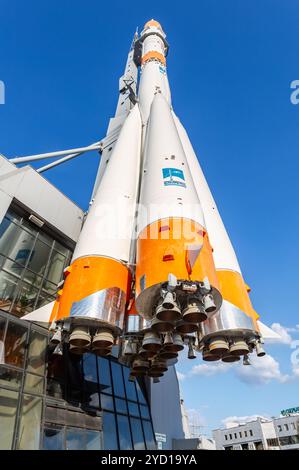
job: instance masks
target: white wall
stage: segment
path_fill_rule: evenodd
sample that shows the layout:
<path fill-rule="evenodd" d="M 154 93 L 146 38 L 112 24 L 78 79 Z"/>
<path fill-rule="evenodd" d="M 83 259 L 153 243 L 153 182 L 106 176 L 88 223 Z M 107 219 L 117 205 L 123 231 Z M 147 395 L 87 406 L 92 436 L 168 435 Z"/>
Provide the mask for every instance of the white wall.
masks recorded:
<path fill-rule="evenodd" d="M 62 193 L 32 168 L 29 166 L 18 168 L 4 157 L 0 154 L 0 221 L 1 221 L 13 199 L 15 199 L 22 203 L 27 209 L 44 220 L 51 226 L 58 230 L 72 240 L 77 241 L 81 229 L 83 217 L 83 211 Z"/>

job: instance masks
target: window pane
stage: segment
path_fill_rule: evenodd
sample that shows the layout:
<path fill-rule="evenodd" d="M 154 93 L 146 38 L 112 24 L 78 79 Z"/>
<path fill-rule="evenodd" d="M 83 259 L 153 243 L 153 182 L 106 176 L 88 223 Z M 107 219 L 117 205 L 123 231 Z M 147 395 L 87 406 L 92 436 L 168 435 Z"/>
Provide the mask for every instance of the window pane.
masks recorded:
<path fill-rule="evenodd" d="M 1 254 L 5 255 L 20 264 L 24 266 L 31 256 L 31 251 L 35 241 L 35 237 L 30 234 L 14 223 L 4 219 L 0 226 L 0 250 Z"/>
<path fill-rule="evenodd" d="M 26 375 L 24 388 L 26 392 L 31 393 L 39 394 L 43 394 L 44 384 L 44 378 L 39 376 L 27 373 Z"/>
<path fill-rule="evenodd" d="M 86 450 L 101 450 L 102 448 L 101 437 L 101 433 L 96 431 L 86 431 Z"/>
<path fill-rule="evenodd" d="M 35 288 L 39 289 L 41 286 L 43 279 L 43 278 L 34 272 L 26 268 L 24 271 L 23 277 L 22 280 L 31 285 L 32 284 L 33 284 Z"/>
<path fill-rule="evenodd" d="M 71 253 L 69 249 L 65 247 L 61 244 L 55 240 L 55 247 L 54 245 L 55 250 L 56 250 L 66 257 L 69 257 Z"/>
<path fill-rule="evenodd" d="M 133 440 L 134 450 L 145 450 L 145 446 L 142 429 L 141 422 L 139 419 L 134 418 L 130 418 L 131 422 L 132 436 Z"/>
<path fill-rule="evenodd" d="M 117 419 L 119 436 L 120 446 L 120 450 L 130 450 L 132 449 L 131 436 L 128 418 L 127 416 L 119 415 L 117 415 Z"/>
<path fill-rule="evenodd" d="M 84 401 L 90 406 L 94 407 L 99 408 L 98 380 L 97 371 L 97 365 L 96 356 L 93 354 L 84 354 L 82 361 L 83 365 L 84 383 Z"/>
<path fill-rule="evenodd" d="M 18 281 L 18 278 L 7 273 L 3 271 L 0 271 L 0 309 L 4 310 L 5 311 L 9 311 L 15 294 Z"/>
<path fill-rule="evenodd" d="M 111 380 L 110 371 L 109 361 L 106 359 L 102 358 L 98 358 L 99 371 L 99 375 L 100 389 L 102 391 L 109 394 L 112 394 Z"/>
<path fill-rule="evenodd" d="M 112 373 L 113 381 L 114 393 L 116 396 L 125 397 L 124 385 L 123 380 L 122 373 L 122 369 L 120 364 L 113 362 L 111 362 Z"/>
<path fill-rule="evenodd" d="M 5 218 L 10 220 L 13 221 L 21 221 L 21 219 L 22 217 L 13 211 L 12 210 L 8 210 L 8 211 L 5 216 Z"/>
<path fill-rule="evenodd" d="M 99 399 L 98 389 L 97 384 L 91 383 L 91 382 L 88 384 L 84 383 L 83 392 L 83 400 L 84 404 L 94 408 L 100 408 Z"/>
<path fill-rule="evenodd" d="M 44 429 L 43 444 L 43 449 L 46 450 L 64 450 L 64 443 L 63 428 L 56 426 L 47 425 Z"/>
<path fill-rule="evenodd" d="M 18 449 L 25 450 L 30 450 L 39 449 L 41 419 L 42 407 L 42 399 L 28 395 L 23 395 L 23 400 L 22 404 L 21 417 L 19 428 L 18 443 Z"/>
<path fill-rule="evenodd" d="M 65 398 L 64 389 L 65 391 L 65 375 L 66 377 L 65 365 L 63 356 L 51 355 L 48 362 L 47 390 L 47 394 L 53 397 L 58 398 Z"/>
<path fill-rule="evenodd" d="M 138 399 L 139 402 L 143 404 L 147 404 L 147 402 L 145 398 L 144 394 L 140 386 L 138 379 L 135 382 L 137 391 Z"/>
<path fill-rule="evenodd" d="M 152 426 L 150 421 L 146 421 L 142 420 L 144 432 L 146 443 L 147 450 L 154 450 L 156 449 L 156 445 L 153 433 Z"/>
<path fill-rule="evenodd" d="M 103 394 L 101 394 L 101 405 L 102 409 L 112 411 L 114 411 L 114 405 L 113 401 L 112 396 Z"/>
<path fill-rule="evenodd" d="M 52 282 L 57 285 L 60 281 L 62 279 L 63 271 L 65 267 L 66 262 L 66 258 L 61 254 L 54 250 L 53 250 L 50 257 L 50 261 L 46 275 L 46 278 L 50 280 Z"/>
<path fill-rule="evenodd" d="M 125 400 L 116 398 L 115 401 L 116 410 L 117 412 L 127 414 L 127 409 L 126 402 Z"/>
<path fill-rule="evenodd" d="M 27 335 L 27 328 L 20 325 L 16 323 L 9 321 L 7 332 L 5 340 L 5 363 L 16 366 L 22 368 L 24 367 L 24 363 L 25 347 Z"/>
<path fill-rule="evenodd" d="M 17 262 L 5 257 L 1 256 L 1 269 L 5 270 L 7 273 L 12 275 L 20 279 L 23 274 L 25 269 L 24 266 Z"/>
<path fill-rule="evenodd" d="M 128 380 L 130 371 L 128 367 L 123 367 L 124 377 L 126 390 L 127 398 L 130 400 L 137 401 L 137 397 L 136 392 L 135 383 Z"/>
<path fill-rule="evenodd" d="M 37 226 L 33 224 L 29 221 L 25 220 L 24 217 L 22 217 L 21 224 L 24 229 L 26 229 L 26 231 L 30 233 L 36 238 L 37 234 L 38 234 L 38 230 Z"/>
<path fill-rule="evenodd" d="M 96 356 L 93 354 L 89 354 L 89 353 L 83 355 L 83 366 L 84 380 L 91 382 L 98 383 L 97 372 L 97 367 Z"/>
<path fill-rule="evenodd" d="M 84 431 L 82 430 L 77 429 L 67 428 L 66 433 L 66 450 L 85 450 L 85 440 Z"/>
<path fill-rule="evenodd" d="M 115 415 L 111 413 L 107 412 L 103 412 L 103 432 L 104 446 L 104 450 L 118 450 L 118 447 L 116 430 Z"/>
<path fill-rule="evenodd" d="M 36 240 L 36 242 L 28 263 L 28 268 L 41 276 L 43 276 L 46 269 L 50 253 L 51 248 L 40 240 Z"/>
<path fill-rule="evenodd" d="M 48 378 L 47 381 L 47 395 L 48 395 L 54 398 L 61 399 L 65 398 L 65 386 L 64 382 L 50 378 Z"/>
<path fill-rule="evenodd" d="M 41 291 L 38 296 L 38 299 L 35 307 L 36 309 L 49 303 L 56 300 L 56 297 L 49 294 L 44 291 Z"/>
<path fill-rule="evenodd" d="M 18 287 L 17 295 L 12 308 L 11 313 L 12 313 L 20 317 L 24 315 L 25 313 L 33 310 L 35 302 L 37 297 L 38 291 L 33 284 L 28 284 L 24 282 L 21 282 Z"/>
<path fill-rule="evenodd" d="M 138 404 L 136 403 L 128 402 L 129 414 L 133 416 L 139 417 L 140 416 Z"/>
<path fill-rule="evenodd" d="M 42 291 L 44 295 L 48 295 L 55 296 L 57 292 L 57 284 L 53 284 L 52 282 L 46 281 L 45 281 L 43 285 L 43 291 Z"/>
<path fill-rule="evenodd" d="M 18 389 L 20 386 L 21 381 L 22 377 L 22 372 L 3 366 L 0 366 L 0 385 L 8 386 L 9 387 Z"/>
<path fill-rule="evenodd" d="M 31 331 L 30 334 L 29 344 L 28 363 L 27 370 L 38 374 L 43 375 L 45 368 L 45 359 L 47 343 L 47 337 L 35 331 Z"/>
<path fill-rule="evenodd" d="M 147 406 L 141 405 L 140 404 L 141 417 L 146 419 L 150 419 L 149 411 Z"/>
<path fill-rule="evenodd" d="M 0 389 L 0 446 L 0 450 L 7 450 L 11 449 L 14 430 L 15 422 L 18 400 L 18 393 L 14 391 L 4 390 L 6 389 Z"/>
<path fill-rule="evenodd" d="M 6 326 L 6 319 L 0 316 L 0 364 L 1 364 L 5 363 L 4 356 L 5 353 L 4 352 L 5 349 L 4 344 L 4 338 Z"/>

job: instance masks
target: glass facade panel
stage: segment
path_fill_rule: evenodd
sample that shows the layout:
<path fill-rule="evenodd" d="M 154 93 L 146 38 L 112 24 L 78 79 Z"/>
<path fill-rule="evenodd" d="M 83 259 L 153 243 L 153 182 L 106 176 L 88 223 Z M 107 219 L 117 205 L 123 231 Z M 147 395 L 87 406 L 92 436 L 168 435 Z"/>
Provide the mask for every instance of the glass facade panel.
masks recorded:
<path fill-rule="evenodd" d="M 45 371 L 45 359 L 47 343 L 47 337 L 35 331 L 31 331 L 29 341 L 29 348 L 27 370 L 31 372 L 38 374 L 43 375 Z"/>
<path fill-rule="evenodd" d="M 19 324 L 9 321 L 5 341 L 5 363 L 18 367 L 23 368 L 24 364 L 25 349 L 27 336 L 27 328 Z"/>
<path fill-rule="evenodd" d="M 129 372 L 130 374 L 129 368 L 125 367 L 123 369 L 125 384 L 127 398 L 128 400 L 137 401 L 137 397 L 135 383 L 131 381 L 129 381 Z"/>
<path fill-rule="evenodd" d="M 20 317 L 36 308 L 52 301 L 57 292 L 57 285 L 62 278 L 64 269 L 70 258 L 71 251 L 64 247 L 52 237 L 23 218 L 9 211 L 0 226 L 0 309 L 10 312 L 15 315 Z"/>
<path fill-rule="evenodd" d="M 68 261 L 71 255 L 71 251 L 65 247 L 60 243 L 57 241 L 55 241 L 55 247 L 54 245 L 55 250 L 62 254 Z"/>
<path fill-rule="evenodd" d="M 1 309 L 5 311 L 9 311 L 12 305 L 16 290 L 18 283 L 18 278 L 4 271 L 0 271 L 0 309 Z"/>
<path fill-rule="evenodd" d="M 18 433 L 18 443 L 17 448 L 23 450 L 34 450 L 40 448 L 40 430 L 41 424 L 42 402 L 41 398 L 28 395 L 23 395 L 21 412 L 21 416 L 19 428 Z"/>
<path fill-rule="evenodd" d="M 7 387 L 12 388 L 18 389 L 20 387 L 23 373 L 20 371 L 3 366 L 0 366 L 0 385 Z"/>
<path fill-rule="evenodd" d="M 19 394 L 15 391 L 6 390 L 0 388 L 0 450 L 11 450 L 12 446 L 15 424 L 17 408 Z"/>
<path fill-rule="evenodd" d="M 91 354 L 85 354 L 84 353 L 82 363 L 83 361 L 83 366 L 84 380 L 95 383 L 98 383 L 97 366 L 96 356 L 95 355 L 90 353 Z"/>
<path fill-rule="evenodd" d="M 101 436 L 100 432 L 94 431 L 86 431 L 86 436 L 85 434 L 86 441 L 86 445 L 85 449 L 88 450 L 101 450 L 102 448 Z"/>
<path fill-rule="evenodd" d="M 98 358 L 99 370 L 99 374 L 100 390 L 108 394 L 112 394 L 111 378 L 110 371 L 110 365 L 108 360 L 103 358 Z"/>
<path fill-rule="evenodd" d="M 112 362 L 111 365 L 112 374 L 113 380 L 113 384 L 114 394 L 117 396 L 121 397 L 125 397 L 124 382 L 123 383 L 122 369 L 121 365 L 115 362 Z"/>
<path fill-rule="evenodd" d="M 118 450 L 118 445 L 117 436 L 116 425 L 115 416 L 113 413 L 105 412 L 104 410 L 103 415 L 103 426 L 104 434 L 103 432 L 104 447 L 103 445 L 104 450 Z"/>
<path fill-rule="evenodd" d="M 25 392 L 37 394 L 43 394 L 44 386 L 44 377 L 39 376 L 27 373 L 26 375 L 24 388 Z"/>
<path fill-rule="evenodd" d="M 10 221 L 5 217 L 0 226 L 0 250 L 1 254 L 9 258 L 13 261 L 15 261 L 21 265 L 25 265 L 30 258 L 35 239 L 35 236 L 32 235 L 15 223 Z"/>
<path fill-rule="evenodd" d="M 65 448 L 64 443 L 64 430 L 62 427 L 58 426 L 47 425 L 44 429 L 43 440 L 43 449 L 46 450 L 60 450 Z"/>
<path fill-rule="evenodd" d="M 44 295 L 46 295 L 55 296 L 57 292 L 57 285 L 49 281 L 45 281 L 42 288 L 43 289 L 42 291 Z"/>
<path fill-rule="evenodd" d="M 140 404 L 141 417 L 145 419 L 150 419 L 149 411 L 147 406 L 141 405 Z"/>
<path fill-rule="evenodd" d="M 138 378 L 135 382 L 137 391 L 138 399 L 139 403 L 143 404 L 147 404 L 147 402 L 145 398 L 145 396 L 140 386 L 140 384 L 138 380 Z"/>
<path fill-rule="evenodd" d="M 35 302 L 38 294 L 38 290 L 34 284 L 29 284 L 23 281 L 18 284 L 18 287 L 12 308 L 11 309 L 11 313 L 21 318 L 26 312 L 31 312 L 34 308 Z"/>
<path fill-rule="evenodd" d="M 145 421 L 143 420 L 142 422 L 143 426 L 146 443 L 147 450 L 155 450 L 156 448 L 156 444 L 153 432 L 152 425 L 150 421 Z"/>
<path fill-rule="evenodd" d="M 141 422 L 139 419 L 134 418 L 130 418 L 131 423 L 132 435 L 134 450 L 145 450 L 145 446 L 142 429 Z"/>
<path fill-rule="evenodd" d="M 132 450 L 132 447 L 131 436 L 128 417 L 123 415 L 117 415 L 117 422 L 118 426 L 119 440 L 120 450 Z"/>
<path fill-rule="evenodd" d="M 5 351 L 4 338 L 6 327 L 6 320 L 2 317 L 0 315 L 0 364 L 6 363 L 5 362 Z"/>
<path fill-rule="evenodd" d="M 47 387 L 47 394 L 54 398 L 60 399 L 64 398 L 65 394 L 65 370 L 64 361 L 62 356 L 52 355 L 49 359 L 48 364 Z"/>
<path fill-rule="evenodd" d="M 101 405 L 102 409 L 112 411 L 114 411 L 114 402 L 112 396 L 103 394 L 101 394 Z"/>
<path fill-rule="evenodd" d="M 61 254 L 55 250 L 53 250 L 51 254 L 47 271 L 46 276 L 47 279 L 56 285 L 60 282 L 61 278 L 61 274 L 66 266 L 66 258 Z"/>
<path fill-rule="evenodd" d="M 73 428 L 67 428 L 66 431 L 66 450 L 84 450 L 85 446 L 84 439 L 84 430 Z"/>
<path fill-rule="evenodd" d="M 40 276 L 33 271 L 30 270 L 26 268 L 23 273 L 22 280 L 26 282 L 25 283 L 29 285 L 33 285 L 36 289 L 39 289 L 40 288 L 43 281 L 43 280 L 42 276 Z"/>
<path fill-rule="evenodd" d="M 45 305 L 53 301 L 55 301 L 56 297 L 49 294 L 45 291 L 41 290 L 36 301 L 35 307 L 36 309 Z"/>
<path fill-rule="evenodd" d="M 126 400 L 116 398 L 115 400 L 116 412 L 120 413 L 127 414 L 127 404 Z"/>
<path fill-rule="evenodd" d="M 132 416 L 140 417 L 138 416 L 140 416 L 139 407 L 137 403 L 128 402 L 129 414 Z"/>
<path fill-rule="evenodd" d="M 48 266 L 51 247 L 38 239 L 35 243 L 34 248 L 30 257 L 27 267 L 32 271 L 40 276 L 43 276 Z"/>
<path fill-rule="evenodd" d="M 103 447 L 108 450 L 142 449 L 146 446 L 144 442 L 144 434 L 140 419 L 140 404 L 136 401 L 137 395 L 135 383 L 128 381 L 128 369 L 116 362 L 115 358 L 99 358 L 92 354 L 86 354 L 82 357 L 69 354 L 66 347 L 64 356 L 53 355 L 51 351 L 46 355 L 48 340 L 48 331 L 31 323 L 21 321 L 9 314 L 1 313 L 0 322 L 0 448 L 35 449 L 99 449 Z M 150 415 L 146 406 L 142 405 L 143 413 L 150 434 L 151 426 Z M 45 378 L 47 360 L 47 381 Z M 152 430 L 149 439 L 153 439 Z"/>
<path fill-rule="evenodd" d="M 100 408 L 99 398 L 98 389 L 98 385 L 93 383 L 91 383 L 87 384 L 85 381 L 84 387 L 83 400 L 84 404 L 90 407 L 95 408 Z"/>

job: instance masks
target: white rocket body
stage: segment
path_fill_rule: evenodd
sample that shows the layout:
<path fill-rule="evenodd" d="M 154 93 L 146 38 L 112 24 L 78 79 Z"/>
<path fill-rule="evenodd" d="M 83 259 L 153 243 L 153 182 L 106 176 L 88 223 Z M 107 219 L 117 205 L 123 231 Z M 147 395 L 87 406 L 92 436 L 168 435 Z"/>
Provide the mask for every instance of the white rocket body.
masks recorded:
<path fill-rule="evenodd" d="M 123 126 L 109 162 L 104 173 L 85 222 L 73 255 L 72 262 L 85 256 L 102 256 L 114 258 L 125 262 L 129 261 L 136 205 L 139 177 L 141 142 L 141 120 L 138 105 L 134 105 Z"/>
<path fill-rule="evenodd" d="M 254 349 L 260 340 L 260 323 L 249 299 L 247 286 L 244 282 L 236 255 L 208 185 L 186 132 L 172 109 L 166 66 L 168 47 L 166 36 L 158 22 L 152 20 L 147 22 L 139 38 L 135 35 L 124 73 L 120 80 L 120 93 L 116 115 L 110 121 L 90 208 L 87 215 L 70 265 L 65 274 L 65 280 L 48 320 L 61 326 L 68 322 L 70 345 L 80 353 L 90 349 L 103 355 L 108 354 L 114 339 L 123 334 L 125 364 L 130 363 L 135 374 L 144 367 L 150 377 L 158 377 L 155 363 L 167 359 L 175 360 L 176 355 L 162 346 L 166 331 L 173 333 L 179 349 L 181 339 L 185 334 L 191 348 L 198 337 L 197 346 L 207 360 L 228 358 L 227 362 Z M 136 350 L 155 350 L 155 359 L 147 359 L 146 367 Z M 46 318 L 49 308 L 27 314 L 27 319 Z M 139 93 L 136 97 L 137 69 L 140 65 Z M 143 331 L 137 331 L 141 316 L 143 320 Z M 133 324 L 131 335 L 125 325 Z"/>

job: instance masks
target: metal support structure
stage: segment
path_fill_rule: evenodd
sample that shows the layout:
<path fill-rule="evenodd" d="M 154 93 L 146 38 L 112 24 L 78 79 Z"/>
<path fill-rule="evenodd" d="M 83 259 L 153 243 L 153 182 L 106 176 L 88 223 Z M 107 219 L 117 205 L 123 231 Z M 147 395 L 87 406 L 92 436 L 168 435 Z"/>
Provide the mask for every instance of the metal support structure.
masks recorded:
<path fill-rule="evenodd" d="M 65 155 L 71 155 L 76 156 L 88 151 L 95 150 L 100 150 L 101 148 L 101 141 L 98 141 L 88 146 L 84 147 L 77 148 L 65 150 L 46 153 L 22 157 L 18 157 L 10 159 L 9 158 L 9 162 L 16 164 L 17 163 L 22 163 L 36 161 L 49 158 L 52 158 Z"/>
<path fill-rule="evenodd" d="M 84 152 L 80 152 L 69 155 L 64 157 L 44 166 L 37 169 L 37 173 L 43 173 L 43 172 L 60 165 L 63 163 L 79 156 L 86 152 L 85 150 Z M 97 149 L 101 150 L 101 147 L 96 147 L 95 148 L 91 148 L 87 151 L 99 150 Z"/>

